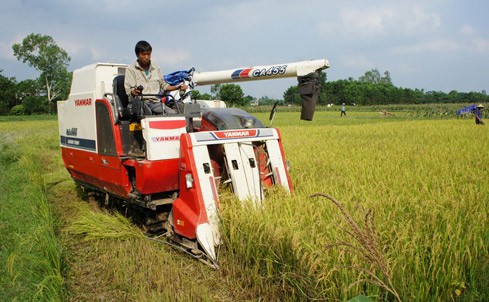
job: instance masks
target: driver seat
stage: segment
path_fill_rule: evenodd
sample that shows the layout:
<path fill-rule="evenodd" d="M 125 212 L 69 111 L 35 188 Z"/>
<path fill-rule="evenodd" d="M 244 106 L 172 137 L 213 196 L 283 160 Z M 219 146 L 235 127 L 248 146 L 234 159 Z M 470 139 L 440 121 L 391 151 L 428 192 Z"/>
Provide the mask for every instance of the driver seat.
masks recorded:
<path fill-rule="evenodd" d="M 118 75 L 113 79 L 113 84 L 115 100 L 120 121 L 121 120 L 127 120 L 131 118 L 131 111 L 129 107 L 128 109 L 128 96 L 126 93 L 124 85 L 125 75 Z"/>

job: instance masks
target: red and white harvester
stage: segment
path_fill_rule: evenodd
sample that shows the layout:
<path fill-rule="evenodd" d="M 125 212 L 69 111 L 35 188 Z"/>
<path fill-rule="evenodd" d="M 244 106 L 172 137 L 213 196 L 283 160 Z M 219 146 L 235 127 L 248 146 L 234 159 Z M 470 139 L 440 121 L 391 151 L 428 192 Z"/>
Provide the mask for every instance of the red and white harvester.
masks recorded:
<path fill-rule="evenodd" d="M 127 64 L 97 63 L 75 70 L 68 100 L 58 102 L 58 112 L 60 143 L 64 164 L 74 181 L 88 191 L 120 205 L 135 207 L 144 213 L 144 223 L 147 229 L 166 236 L 168 243 L 217 268 L 220 241 L 219 224 L 219 189 L 230 187 L 240 200 L 253 202 L 258 204 L 264 199 L 264 188 L 277 185 L 289 192 L 293 190 L 279 131 L 274 128 L 266 127 L 257 119 L 245 111 L 235 108 L 226 108 L 224 102 L 187 100 L 181 104 L 181 113 L 170 115 L 154 115 L 135 118 L 128 108 L 128 97 L 124 90 L 124 76 Z M 200 85 L 303 76 L 330 67 L 325 59 L 212 72 L 193 72 L 187 84 L 191 87 Z"/>

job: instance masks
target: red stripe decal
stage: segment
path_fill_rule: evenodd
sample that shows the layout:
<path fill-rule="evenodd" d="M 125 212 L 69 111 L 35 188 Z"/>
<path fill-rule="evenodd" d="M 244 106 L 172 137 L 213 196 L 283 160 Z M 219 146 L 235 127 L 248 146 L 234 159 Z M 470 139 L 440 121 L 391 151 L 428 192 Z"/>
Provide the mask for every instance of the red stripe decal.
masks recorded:
<path fill-rule="evenodd" d="M 246 68 L 248 69 L 244 69 L 240 74 L 240 78 L 248 78 L 249 76 L 249 74 L 252 69 L 253 68 Z"/>
<path fill-rule="evenodd" d="M 177 129 L 186 127 L 186 121 L 184 120 L 162 120 L 160 121 L 150 121 L 149 123 L 149 127 L 153 129 Z"/>
<path fill-rule="evenodd" d="M 255 129 L 236 129 L 238 130 L 233 130 L 217 131 L 213 132 L 214 136 L 218 139 L 225 139 L 242 138 L 255 137 L 258 135 L 258 131 Z"/>

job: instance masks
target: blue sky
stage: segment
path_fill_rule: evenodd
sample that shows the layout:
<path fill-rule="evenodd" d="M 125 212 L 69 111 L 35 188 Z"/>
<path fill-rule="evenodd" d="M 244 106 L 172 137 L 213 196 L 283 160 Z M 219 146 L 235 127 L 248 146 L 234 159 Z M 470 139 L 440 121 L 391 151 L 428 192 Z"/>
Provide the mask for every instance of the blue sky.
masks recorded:
<path fill-rule="evenodd" d="M 357 0 L 334 1 L 324 0 L 295 0 L 207 1 L 189 0 L 185 1 L 73 0 L 4 0 L 2 4 L 4 13 L 0 21 L 0 67 L 3 75 L 20 80 L 37 77 L 38 72 L 13 57 L 12 44 L 21 42 L 30 32 L 51 36 L 71 57 L 70 71 L 95 62 L 130 63 L 135 60 L 134 45 L 138 40 L 146 40 L 153 45 L 153 58 L 162 68 L 165 73 L 195 67 L 197 71 L 210 71 L 327 58 L 332 66 L 327 71 L 329 80 L 357 78 L 375 67 L 381 72 L 390 71 L 394 85 L 407 88 L 449 92 L 455 90 L 462 92 L 489 90 L 489 1 L 475 0 L 460 1 L 450 0 L 402 0 L 398 1 L 378 0 L 365 1 Z M 241 84 L 245 93 L 256 97 L 267 96 L 280 99 L 288 87 L 296 84 L 296 79 L 282 79 Z M 198 89 L 206 93 L 207 88 Z"/>

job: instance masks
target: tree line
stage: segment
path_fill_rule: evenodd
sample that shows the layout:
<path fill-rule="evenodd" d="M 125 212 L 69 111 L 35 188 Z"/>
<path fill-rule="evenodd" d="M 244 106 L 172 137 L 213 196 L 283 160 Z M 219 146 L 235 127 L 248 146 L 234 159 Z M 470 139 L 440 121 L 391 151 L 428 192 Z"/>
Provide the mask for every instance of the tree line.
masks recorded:
<path fill-rule="evenodd" d="M 386 71 L 383 77 L 376 68 L 367 72 L 357 80 L 350 78 L 346 80 L 327 81 L 327 76 L 325 72 L 321 73 L 321 90 L 319 100 L 320 105 L 332 104 L 369 105 L 398 104 L 419 104 L 442 103 L 472 103 L 479 102 L 484 103 L 489 101 L 489 97 L 485 90 L 478 92 L 459 92 L 454 90 L 447 93 L 439 91 L 425 91 L 422 89 L 414 89 L 398 87 L 392 84 L 390 73 Z M 291 86 L 284 92 L 284 102 L 290 104 L 300 104 L 301 100 L 299 95 L 297 86 Z"/>
<path fill-rule="evenodd" d="M 12 115 L 55 113 L 56 101 L 67 99 L 73 74 L 66 69 L 71 59 L 65 50 L 58 46 L 52 37 L 39 34 L 29 34 L 22 42 L 11 46 L 17 59 L 36 69 L 40 74 L 37 79 L 30 79 L 17 82 L 15 78 L 3 75 L 0 69 L 0 115 L 14 114 Z M 320 72 L 320 89 L 319 105 L 336 104 L 346 103 L 352 105 L 405 104 L 456 103 L 489 103 L 489 97 L 484 90 L 480 92 L 464 92 L 452 91 L 448 93 L 437 91 L 425 91 L 421 89 L 414 89 L 398 87 L 392 84 L 391 75 L 387 70 L 382 74 L 376 69 L 372 69 L 357 79 L 352 78 L 334 81 L 327 81 L 327 72 Z M 245 106 L 255 103 L 262 105 L 269 105 L 278 102 L 285 104 L 301 104 L 298 85 L 291 86 L 284 92 L 282 101 L 266 97 L 256 98 L 249 95 L 245 96 L 240 86 L 236 84 L 218 84 L 211 86 L 211 93 L 201 93 L 197 90 L 192 91 L 192 99 L 222 99 L 230 106 Z"/>

